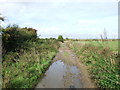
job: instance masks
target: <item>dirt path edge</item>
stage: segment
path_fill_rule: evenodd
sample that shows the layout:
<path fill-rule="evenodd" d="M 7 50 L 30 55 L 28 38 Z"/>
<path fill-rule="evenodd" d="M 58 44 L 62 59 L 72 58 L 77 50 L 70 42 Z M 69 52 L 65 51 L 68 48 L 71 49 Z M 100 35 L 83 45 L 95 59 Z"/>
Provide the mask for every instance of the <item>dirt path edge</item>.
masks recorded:
<path fill-rule="evenodd" d="M 74 56 L 76 59 L 75 58 L 76 64 L 76 66 L 80 69 L 81 73 L 81 79 L 83 83 L 83 88 L 98 88 L 98 87 L 95 82 L 95 81 L 91 79 L 91 77 L 88 71 L 86 66 L 80 61 L 80 57 L 79 59 L 76 54 L 73 52 L 75 51 L 73 51 L 68 47 L 71 54 L 74 54 Z M 66 44 L 66 46 L 67 46 L 67 45 Z"/>

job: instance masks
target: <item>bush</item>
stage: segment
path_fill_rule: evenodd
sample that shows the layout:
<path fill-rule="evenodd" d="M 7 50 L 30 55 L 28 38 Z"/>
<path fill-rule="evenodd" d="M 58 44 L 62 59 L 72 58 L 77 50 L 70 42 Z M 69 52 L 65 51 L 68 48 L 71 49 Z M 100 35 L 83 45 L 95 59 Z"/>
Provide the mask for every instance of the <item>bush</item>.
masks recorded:
<path fill-rule="evenodd" d="M 12 51 L 18 50 L 24 46 L 25 46 L 27 40 L 28 41 L 32 40 L 32 41 L 36 40 L 37 36 L 36 30 L 37 32 L 37 30 L 30 28 L 20 28 L 16 25 L 10 25 L 4 29 L 2 29 L 2 39 L 3 49 L 3 53 L 7 52 Z"/>
<path fill-rule="evenodd" d="M 58 41 L 63 42 L 64 42 L 63 36 L 61 35 L 58 36 Z"/>
<path fill-rule="evenodd" d="M 3 88 L 34 88 L 35 86 L 38 82 L 39 78 L 41 78 L 42 74 L 44 74 L 44 73 L 48 67 L 51 63 L 51 61 L 54 57 L 56 55 L 59 44 L 57 40 L 45 39 L 39 39 L 34 42 L 32 41 L 26 43 L 29 45 L 29 50 L 28 50 L 21 48 L 19 52 L 12 52 L 12 51 L 4 55 L 3 62 L 2 66 L 3 66 L 2 74 L 3 76 L 3 84 L 2 82 Z M 26 47 L 25 45 L 24 48 Z"/>

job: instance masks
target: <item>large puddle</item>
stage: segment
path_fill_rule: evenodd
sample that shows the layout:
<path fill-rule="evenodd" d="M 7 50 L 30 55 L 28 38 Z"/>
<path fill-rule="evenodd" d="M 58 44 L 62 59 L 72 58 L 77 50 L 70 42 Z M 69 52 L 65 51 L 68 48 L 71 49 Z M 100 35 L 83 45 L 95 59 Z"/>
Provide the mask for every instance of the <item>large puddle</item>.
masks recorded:
<path fill-rule="evenodd" d="M 82 83 L 80 79 L 80 73 L 79 69 L 75 66 L 71 66 L 66 64 L 60 60 L 55 62 L 49 67 L 49 68 L 46 72 L 44 77 L 43 77 L 39 83 L 36 87 L 37 88 L 82 88 Z"/>

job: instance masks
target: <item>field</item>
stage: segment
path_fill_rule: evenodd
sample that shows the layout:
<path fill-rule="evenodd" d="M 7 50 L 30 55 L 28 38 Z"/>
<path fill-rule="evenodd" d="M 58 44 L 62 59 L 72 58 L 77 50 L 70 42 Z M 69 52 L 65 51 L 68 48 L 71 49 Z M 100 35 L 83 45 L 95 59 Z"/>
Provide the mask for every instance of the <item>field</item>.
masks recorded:
<path fill-rule="evenodd" d="M 69 39 L 65 41 L 61 35 L 58 36 L 58 39 L 53 38 L 45 39 L 38 38 L 36 30 L 32 28 L 21 28 L 16 25 L 12 25 L 14 26 L 9 26 L 5 28 L 1 28 L 2 30 L 2 45 L 3 50 L 2 53 L 2 68 L 3 66 L 2 72 L 3 80 L 2 87 L 5 88 L 34 88 L 42 77 L 46 71 L 47 69 L 51 64 L 51 62 L 58 52 L 59 51 L 60 53 L 58 61 L 59 60 L 65 61 L 69 62 L 74 60 L 74 63 L 78 63 L 80 62 L 84 64 L 86 66 L 92 80 L 96 83 L 97 87 L 104 88 L 120 88 L 120 80 L 119 82 L 120 74 L 119 64 L 120 65 L 118 50 L 118 40 L 69 40 Z M 78 59 L 73 58 L 74 53 L 73 55 L 70 49 L 74 52 Z M 60 46 L 63 47 L 61 50 L 59 48 Z"/>
<path fill-rule="evenodd" d="M 112 40 L 104 41 L 99 41 L 101 40 L 95 41 L 90 40 L 88 41 L 67 41 L 67 45 L 74 51 L 79 58 L 82 63 L 84 63 L 84 65 L 86 65 L 91 76 L 91 79 L 93 79 L 97 85 L 98 87 L 105 88 L 120 88 L 120 83 L 119 78 L 120 78 L 119 74 L 120 76 L 120 71 L 119 67 L 120 63 L 118 55 L 118 40 L 110 41 Z"/>
<path fill-rule="evenodd" d="M 65 0 L 24 0 L 4 0 L 0 0 L 0 55 L 1 59 L 0 70 L 0 89 L 35 89 L 44 88 L 64 89 L 68 89 L 79 90 L 79 88 L 93 88 L 106 90 L 107 89 L 120 90 L 120 39 L 118 29 L 118 23 L 120 20 L 119 15 L 120 17 L 120 1 L 119 3 L 114 0 L 107 0 L 107 2 L 103 2 L 103 0 L 101 0 L 98 2 L 88 2 L 84 0 L 71 0 L 73 1 Z"/>

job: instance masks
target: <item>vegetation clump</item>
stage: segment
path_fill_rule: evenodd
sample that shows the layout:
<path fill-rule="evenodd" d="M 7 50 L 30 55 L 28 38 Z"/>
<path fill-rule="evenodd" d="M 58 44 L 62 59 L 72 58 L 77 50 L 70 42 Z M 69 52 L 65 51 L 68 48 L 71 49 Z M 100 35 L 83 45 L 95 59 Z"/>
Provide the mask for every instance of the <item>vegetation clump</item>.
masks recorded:
<path fill-rule="evenodd" d="M 62 35 L 61 35 L 58 36 L 58 41 L 62 42 L 63 44 L 64 40 Z"/>
<path fill-rule="evenodd" d="M 59 49 L 59 44 L 57 40 L 55 39 L 41 39 L 37 37 L 37 30 L 36 30 L 32 28 L 20 28 L 20 27 L 16 25 L 12 25 L 5 28 L 2 28 L 3 50 L 2 64 L 3 68 L 2 72 L 3 80 L 3 85 L 2 83 L 3 88 L 34 88 L 37 83 L 39 79 L 46 70 L 50 64 L 52 59 L 53 59 L 57 52 L 58 47 Z"/>
<path fill-rule="evenodd" d="M 77 55 L 80 59 L 82 63 L 83 62 L 88 68 L 89 73 L 90 72 L 92 80 L 93 79 L 94 79 L 98 86 L 98 87 L 103 88 L 115 88 L 119 89 L 120 87 L 120 71 L 119 66 L 120 66 L 118 53 L 117 49 L 118 51 L 118 43 L 117 39 L 116 41 L 107 41 L 109 40 L 102 42 L 104 41 L 78 41 L 77 42 L 75 41 L 68 42 L 67 44 Z M 116 52 L 117 54 L 117 55 L 115 54 Z"/>

